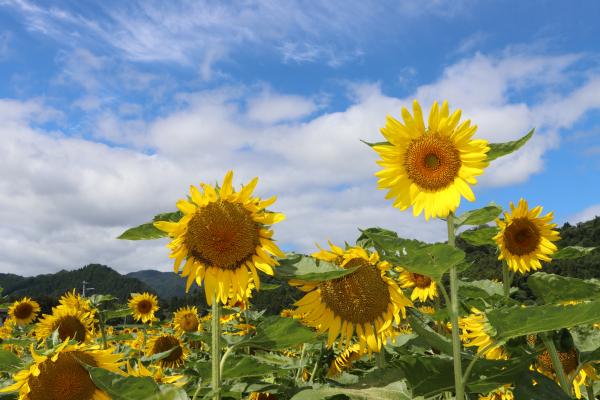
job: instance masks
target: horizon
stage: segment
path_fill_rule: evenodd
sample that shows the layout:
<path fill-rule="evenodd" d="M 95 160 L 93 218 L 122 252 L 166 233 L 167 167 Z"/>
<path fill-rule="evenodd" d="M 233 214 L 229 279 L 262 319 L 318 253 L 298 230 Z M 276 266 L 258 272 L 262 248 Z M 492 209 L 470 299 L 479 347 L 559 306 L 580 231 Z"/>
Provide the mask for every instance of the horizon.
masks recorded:
<path fill-rule="evenodd" d="M 336 2 L 305 8 L 299 1 L 284 5 L 268 1 L 243 4 L 108 2 L 100 4 L 65 2 L 47 9 L 42 2 L 0 0 L 0 70 L 5 82 L 0 86 L 1 152 L 0 219 L 0 271 L 31 276 L 58 271 L 68 265 L 104 264 L 123 274 L 149 266 L 163 272 L 172 270 L 165 239 L 133 242 L 115 239 L 125 229 L 150 221 L 155 214 L 174 210 L 176 201 L 188 193 L 189 185 L 220 180 L 232 168 L 236 188 L 258 175 L 257 193 L 262 197 L 278 196 L 272 209 L 286 214 L 286 220 L 272 228 L 283 250 L 312 253 L 317 244 L 355 242 L 359 228 L 379 226 L 397 231 L 400 236 L 431 242 L 443 240 L 443 221 L 430 221 L 393 208 L 376 187 L 376 153 L 359 141 L 380 142 L 386 114 L 399 118 L 401 108 L 418 99 L 426 110 L 434 100 L 448 100 L 452 110 L 459 108 L 479 127 L 475 136 L 494 142 L 513 141 L 535 127 L 537 132 L 521 151 L 491 163 L 474 187 L 476 202 L 462 200 L 459 213 L 495 202 L 504 208 L 522 197 L 555 213 L 556 224 L 582 222 L 600 214 L 600 187 L 595 185 L 600 167 L 600 27 L 594 18 L 600 11 L 600 3 L 543 2 L 484 4 L 471 1 Z"/>

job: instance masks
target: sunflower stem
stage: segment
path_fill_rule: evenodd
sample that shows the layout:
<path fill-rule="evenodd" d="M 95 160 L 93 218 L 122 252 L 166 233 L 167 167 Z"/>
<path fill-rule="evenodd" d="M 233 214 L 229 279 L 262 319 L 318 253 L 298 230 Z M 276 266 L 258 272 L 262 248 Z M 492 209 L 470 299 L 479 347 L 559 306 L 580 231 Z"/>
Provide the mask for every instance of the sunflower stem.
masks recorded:
<path fill-rule="evenodd" d="M 312 383 L 316 374 L 319 364 L 321 358 L 323 353 L 323 349 L 324 347 L 322 342 L 320 348 L 320 349 L 314 366 L 310 377 L 309 383 Z"/>
<path fill-rule="evenodd" d="M 510 294 L 510 288 L 512 281 L 512 280 L 510 276 L 510 272 L 507 264 L 504 260 L 502 263 L 502 267 L 503 285 L 504 297 L 509 298 Z"/>
<path fill-rule="evenodd" d="M 215 293 L 212 300 L 212 310 L 211 333 L 212 338 L 211 345 L 212 355 L 211 359 L 212 363 L 212 370 L 211 381 L 214 400 L 220 400 L 221 398 L 220 392 L 221 386 L 221 382 L 220 365 L 221 361 L 220 342 L 220 338 L 221 334 L 220 329 L 220 305 Z"/>
<path fill-rule="evenodd" d="M 306 343 L 304 343 L 302 347 L 301 355 L 300 360 L 299 367 L 296 373 L 295 378 L 296 382 L 298 382 L 304 367 L 305 356 L 307 347 Z"/>
<path fill-rule="evenodd" d="M 98 314 L 99 316 L 99 323 L 101 332 L 103 347 L 105 350 L 108 348 L 107 344 L 106 333 L 106 329 L 103 314 L 101 310 Z"/>
<path fill-rule="evenodd" d="M 235 346 L 229 346 L 226 350 L 221 359 L 220 364 L 220 376 L 222 376 L 223 375 L 225 363 L 227 359 L 232 352 L 235 348 Z"/>
<path fill-rule="evenodd" d="M 544 335 L 540 335 L 545 346 L 550 356 L 552 362 L 553 368 L 558 378 L 561 387 L 565 393 L 569 396 L 571 395 L 570 385 L 565 373 L 553 340 L 546 334 L 542 334 Z"/>
<path fill-rule="evenodd" d="M 456 266 L 452 266 L 450 270 L 450 315 L 452 330 L 453 360 L 455 387 L 455 396 L 456 400 L 464 400 L 464 391 L 461 358 L 461 343 L 459 333 L 459 329 L 458 318 L 459 314 L 458 293 L 458 275 Z M 448 245 L 455 247 L 455 238 L 454 215 L 451 211 L 447 218 Z"/>
<path fill-rule="evenodd" d="M 385 360 L 385 348 L 382 346 L 381 350 L 377 353 L 376 352 L 377 367 L 381 369 L 385 368 L 386 361 Z"/>
<path fill-rule="evenodd" d="M 590 382 L 590 384 L 586 386 L 586 388 L 588 400 L 594 400 L 595 398 L 593 384 L 593 382 Z"/>

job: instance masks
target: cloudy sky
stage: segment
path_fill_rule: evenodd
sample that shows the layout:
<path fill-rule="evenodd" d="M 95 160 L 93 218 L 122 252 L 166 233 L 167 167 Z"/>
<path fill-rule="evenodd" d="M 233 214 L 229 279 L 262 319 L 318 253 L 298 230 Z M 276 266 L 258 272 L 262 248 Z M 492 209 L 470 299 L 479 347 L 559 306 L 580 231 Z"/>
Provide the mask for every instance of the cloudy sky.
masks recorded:
<path fill-rule="evenodd" d="M 584 221 L 600 213 L 600 45 L 600 2 L 538 1 L 508 1 L 492 2 L 431 0 L 379 1 L 242 1 L 238 2 L 88 1 L 41 2 L 0 0 L 0 271 L 30 275 L 80 267 L 97 261 L 125 273 L 144 268 L 171 269 L 164 241 L 130 242 L 115 239 L 125 228 L 143 223 L 159 212 L 172 211 L 176 200 L 184 196 L 190 184 L 220 180 L 228 169 L 234 169 L 236 185 L 259 175 L 258 195 L 279 197 L 273 209 L 286 213 L 287 220 L 275 226 L 276 237 L 286 250 L 313 252 L 315 243 L 355 241 L 358 227 L 381 226 L 398 231 L 400 235 L 430 241 L 443 240 L 444 226 L 392 208 L 375 186 L 376 156 L 359 139 L 378 142 L 386 114 L 397 116 L 416 97 L 427 109 L 433 101 L 446 99 L 479 126 L 477 136 L 496 142 L 516 139 L 535 126 L 537 134 L 521 152 L 493 163 L 475 188 L 476 203 L 462 202 L 461 212 L 494 201 L 503 206 L 522 197 L 555 212 L 557 223 Z"/>

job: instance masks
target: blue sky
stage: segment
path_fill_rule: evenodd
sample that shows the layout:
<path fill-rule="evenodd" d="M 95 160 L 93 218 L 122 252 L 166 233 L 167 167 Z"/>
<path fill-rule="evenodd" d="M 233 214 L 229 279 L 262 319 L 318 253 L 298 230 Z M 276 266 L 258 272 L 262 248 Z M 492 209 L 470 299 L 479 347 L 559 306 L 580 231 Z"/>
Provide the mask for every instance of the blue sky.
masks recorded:
<path fill-rule="evenodd" d="M 391 208 L 375 188 L 375 154 L 358 140 L 377 141 L 387 114 L 399 116 L 400 108 L 417 98 L 427 109 L 434 100 L 447 100 L 480 127 L 476 135 L 494 142 L 513 140 L 536 126 L 536 136 L 520 153 L 492 163 L 474 189 L 478 200 L 460 204 L 463 211 L 495 201 L 503 206 L 522 197 L 555 213 L 557 223 L 584 221 L 600 213 L 600 48 L 599 3 L 558 1 L 500 2 L 453 1 L 353 2 L 253 1 L 245 2 L 37 2 L 0 0 L 0 113 L 1 123 L 0 196 L 0 270 L 29 275 L 100 262 L 124 272 L 149 267 L 169 270 L 164 242 L 134 243 L 113 240 L 124 228 L 146 221 L 156 213 L 173 209 L 175 201 L 186 193 L 189 184 L 220 179 L 228 169 L 235 169 L 237 185 L 259 175 L 258 194 L 279 196 L 275 208 L 288 216 L 274 231 L 285 249 L 310 252 L 316 243 L 354 241 L 358 227 L 378 225 L 397 230 L 401 235 L 430 241 L 443 240 L 444 226 Z"/>

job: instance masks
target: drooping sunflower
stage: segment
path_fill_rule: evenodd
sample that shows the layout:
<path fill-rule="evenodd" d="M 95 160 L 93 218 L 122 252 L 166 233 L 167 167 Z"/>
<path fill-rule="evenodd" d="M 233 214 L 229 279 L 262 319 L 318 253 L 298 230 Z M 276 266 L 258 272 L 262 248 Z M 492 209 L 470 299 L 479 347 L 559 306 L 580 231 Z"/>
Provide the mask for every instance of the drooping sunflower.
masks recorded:
<path fill-rule="evenodd" d="M 133 318 L 144 323 L 151 322 L 157 319 L 155 312 L 159 310 L 158 301 L 157 297 L 155 295 L 145 292 L 141 294 L 132 294 L 131 298 L 128 303 L 128 304 L 132 311 Z"/>
<path fill-rule="evenodd" d="M 345 348 L 349 348 L 355 332 L 359 342 L 360 348 L 369 352 L 378 352 L 387 339 L 396 337 L 393 323 L 399 324 L 401 319 L 406 316 L 406 307 L 411 307 L 412 303 L 402 292 L 396 283 L 385 274 L 392 267 L 388 262 L 380 261 L 377 252 L 369 254 L 363 248 L 355 247 L 344 250 L 330 243 L 331 251 L 322 250 L 314 254 L 313 257 L 335 263 L 345 269 L 358 268 L 354 271 L 340 278 L 320 282 L 310 281 L 289 281 L 308 294 L 295 303 L 296 307 L 295 314 L 303 316 L 302 321 L 320 332 L 328 331 L 328 346 L 332 345 L 336 339 L 340 336 L 339 347 L 345 340 Z"/>
<path fill-rule="evenodd" d="M 495 345 L 491 335 L 493 331 L 492 327 L 488 322 L 484 312 L 472 307 L 471 312 L 468 316 L 459 318 L 459 327 L 461 331 L 460 336 L 462 341 L 466 347 L 477 347 L 477 352 L 481 354 L 484 358 L 489 359 L 503 360 L 509 358 L 503 347 L 499 345 Z"/>
<path fill-rule="evenodd" d="M 34 362 L 28 369 L 21 370 L 13 376 L 15 383 L 0 390 L 4 393 L 19 391 L 19 400 L 110 400 L 110 396 L 95 385 L 88 372 L 81 363 L 101 368 L 117 373 L 122 374 L 119 368 L 121 355 L 112 353 L 112 349 L 100 350 L 97 346 L 69 345 L 67 340 L 54 350 L 52 354 L 44 355 L 37 354 L 32 345 L 31 352 Z"/>
<path fill-rule="evenodd" d="M 505 260 L 512 271 L 524 273 L 534 270 L 541 269 L 541 261 L 551 262 L 551 255 L 558 250 L 554 242 L 560 239 L 558 231 L 554 230 L 556 224 L 551 223 L 553 216 L 552 212 L 541 217 L 542 207 L 538 206 L 529 210 L 527 200 L 520 199 L 517 208 L 510 202 L 511 213 L 504 213 L 504 220 L 497 219 L 496 222 L 501 231 L 494 237 L 500 251 L 499 260 Z"/>
<path fill-rule="evenodd" d="M 22 326 L 27 325 L 32 322 L 40 311 L 40 305 L 35 301 L 28 297 L 25 297 L 20 300 L 14 302 L 9 308 L 8 313 L 9 317 L 15 321 L 17 325 Z"/>
<path fill-rule="evenodd" d="M 93 337 L 94 331 L 94 324 L 96 321 L 91 314 L 77 309 L 59 306 L 53 308 L 52 314 L 43 316 L 36 325 L 36 334 L 38 338 L 44 340 L 51 336 L 54 331 L 58 329 L 58 335 L 61 341 L 69 339 L 73 339 L 81 343 L 88 342 Z"/>
<path fill-rule="evenodd" d="M 202 329 L 201 326 L 197 308 L 194 306 L 180 307 L 174 314 L 173 321 L 175 331 L 182 335 L 185 332 L 191 333 L 192 332 L 196 332 Z"/>
<path fill-rule="evenodd" d="M 166 333 L 155 336 L 151 337 L 148 341 L 145 352 L 146 356 L 150 356 L 167 351 L 172 350 L 170 354 L 164 358 L 157 361 L 160 366 L 165 368 L 170 367 L 172 368 L 182 366 L 190 351 L 184 344 L 178 336 Z"/>
<path fill-rule="evenodd" d="M 359 360 L 365 353 L 358 344 L 354 344 L 349 347 L 338 355 L 331 363 L 327 373 L 327 378 L 332 378 L 337 376 L 343 372 L 349 370 L 352 366 L 353 362 Z"/>
<path fill-rule="evenodd" d="M 416 99 L 413 103 L 413 116 L 406 108 L 402 108 L 403 123 L 390 116 L 387 117 L 386 125 L 380 131 L 389 143 L 372 146 L 382 159 L 376 161 L 383 169 L 377 172 L 378 182 L 378 189 L 389 189 L 385 199 L 394 199 L 393 206 L 403 211 L 413 205 L 413 213 L 416 217 L 423 211 L 426 219 L 446 216 L 458 208 L 462 196 L 473 202 L 475 197 L 469 185 L 475 185 L 477 176 L 481 175 L 488 164 L 487 155 L 489 148 L 487 140 L 471 140 L 477 128 L 468 120 L 460 124 L 461 109 L 450 114 L 448 104 L 445 100 L 441 107 L 435 101 L 429 114 L 428 127 L 424 124 L 422 110 Z"/>
<path fill-rule="evenodd" d="M 186 291 L 194 281 L 199 285 L 204 283 L 207 303 L 211 305 L 214 296 L 225 305 L 231 297 L 245 298 L 249 282 L 252 280 L 258 290 L 261 283 L 256 269 L 273 276 L 273 268 L 279 264 L 272 256 L 283 257 L 285 255 L 272 240 L 273 233 L 268 226 L 283 221 L 284 215 L 280 213 L 269 212 L 264 209 L 275 202 L 275 197 L 265 200 L 251 196 L 259 178 L 252 180 L 237 193 L 232 186 L 233 172 L 229 171 L 225 176 L 223 184 L 220 189 L 207 184 L 200 184 L 202 191 L 191 185 L 189 200 L 178 200 L 177 206 L 184 216 L 177 222 L 158 221 L 153 224 L 159 229 L 169 234 L 174 239 L 167 245 L 171 250 L 170 257 L 175 259 L 174 269 L 177 274 L 185 259 L 182 276 L 187 278 Z"/>
<path fill-rule="evenodd" d="M 403 288 L 413 288 L 411 295 L 411 300 L 419 300 L 420 302 L 424 302 L 428 299 L 434 300 L 438 295 L 437 283 L 427 276 L 405 270 L 400 268 L 399 271 L 401 271 L 399 276 L 400 286 Z"/>

